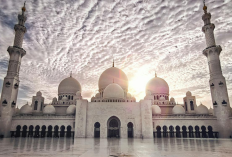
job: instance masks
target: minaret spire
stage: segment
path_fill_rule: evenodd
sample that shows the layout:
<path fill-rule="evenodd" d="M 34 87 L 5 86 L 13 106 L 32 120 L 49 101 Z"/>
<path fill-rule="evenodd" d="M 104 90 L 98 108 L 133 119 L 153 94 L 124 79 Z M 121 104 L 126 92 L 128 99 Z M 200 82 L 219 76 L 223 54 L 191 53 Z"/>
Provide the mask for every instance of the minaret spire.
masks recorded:
<path fill-rule="evenodd" d="M 26 10 L 25 6 L 26 2 L 25 0 L 24 5 L 22 8 L 22 15 L 24 15 L 24 13 Z"/>
<path fill-rule="evenodd" d="M 7 50 L 9 54 L 10 58 L 9 61 L 7 74 L 5 78 L 4 79 L 1 96 L 0 105 L 1 122 L 0 126 L 1 126 L 0 134 L 4 135 L 4 137 L 8 137 L 10 136 L 10 132 L 12 117 L 13 116 L 16 105 L 18 92 L 19 82 L 19 73 L 21 62 L 23 56 L 26 55 L 26 52 L 22 47 L 24 35 L 26 32 L 26 28 L 24 25 L 27 18 L 26 18 L 25 14 L 24 14 L 26 10 L 25 6 L 25 2 L 22 8 L 22 14 L 18 14 L 18 22 L 19 23 L 14 26 L 15 33 L 15 37 L 13 46 L 9 46 Z"/>
<path fill-rule="evenodd" d="M 230 122 L 230 114 L 231 116 L 230 106 L 227 88 L 226 82 L 225 78 L 222 73 L 220 61 L 220 57 L 219 57 L 222 50 L 221 46 L 220 45 L 216 45 L 214 34 L 214 30 L 215 26 L 210 20 L 211 18 L 211 14 L 207 12 L 207 8 L 205 4 L 205 1 L 203 1 L 204 5 L 203 9 L 204 11 L 204 15 L 203 13 L 202 20 L 204 21 L 204 25 L 201 30 L 205 33 L 206 47 L 203 51 L 203 54 L 207 57 L 208 63 L 209 68 L 210 78 L 209 82 L 210 86 L 212 100 L 215 116 L 217 117 L 218 129 L 220 138 L 221 137 L 228 138 L 231 134 L 231 130 L 230 125 L 228 125 Z"/>
<path fill-rule="evenodd" d="M 205 0 L 203 0 L 203 4 L 204 4 L 203 8 L 205 15 L 207 12 L 207 6 L 205 4 Z"/>

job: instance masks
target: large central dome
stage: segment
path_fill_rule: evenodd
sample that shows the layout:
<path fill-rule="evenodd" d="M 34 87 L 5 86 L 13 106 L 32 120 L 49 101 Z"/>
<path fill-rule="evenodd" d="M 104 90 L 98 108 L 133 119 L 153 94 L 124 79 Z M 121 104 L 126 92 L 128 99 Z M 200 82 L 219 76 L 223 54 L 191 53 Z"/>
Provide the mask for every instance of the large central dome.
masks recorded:
<path fill-rule="evenodd" d="M 81 93 L 81 86 L 80 84 L 76 79 L 71 76 L 67 78 L 66 78 L 60 82 L 62 83 L 59 84 L 58 91 L 58 95 L 63 94 L 74 94 L 75 96 L 76 92 L 80 91 Z"/>
<path fill-rule="evenodd" d="M 113 83 L 109 85 L 104 89 L 104 93 L 103 98 L 105 99 L 109 98 L 108 99 L 112 98 L 112 99 L 116 98 L 123 99 L 124 97 L 124 92 L 122 88 L 117 84 L 115 83 Z"/>
<path fill-rule="evenodd" d="M 111 67 L 111 68 L 106 69 L 101 75 L 99 79 L 98 86 L 99 86 L 99 90 L 105 89 L 108 85 L 113 83 L 113 82 L 117 84 L 123 88 L 125 90 L 129 89 L 128 88 L 128 79 L 125 73 L 121 70 L 115 67 Z"/>
<path fill-rule="evenodd" d="M 153 94 L 165 94 L 169 95 L 169 87 L 166 81 L 163 79 L 156 76 L 157 77 L 155 77 L 149 81 L 146 87 L 146 93 L 151 92 Z"/>

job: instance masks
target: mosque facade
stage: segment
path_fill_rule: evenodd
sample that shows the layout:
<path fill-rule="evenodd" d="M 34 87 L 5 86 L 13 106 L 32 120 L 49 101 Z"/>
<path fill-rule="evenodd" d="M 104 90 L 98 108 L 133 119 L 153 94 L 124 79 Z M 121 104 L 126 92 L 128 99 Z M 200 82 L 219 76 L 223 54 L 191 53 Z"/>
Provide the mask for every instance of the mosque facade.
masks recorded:
<path fill-rule="evenodd" d="M 211 14 L 207 12 L 207 8 L 204 4 L 204 13 L 202 17 L 204 24 L 202 30 L 205 34 L 206 46 L 202 53 L 207 57 L 210 75 L 209 86 L 211 92 L 213 108 L 209 109 L 203 105 L 196 106 L 196 97 L 188 90 L 182 104 L 177 104 L 174 98 L 170 98 L 168 83 L 163 79 L 156 76 L 147 83 L 146 90 L 146 95 L 143 100 L 137 101 L 128 91 L 128 79 L 126 74 L 120 69 L 114 66 L 107 69 L 101 74 L 98 83 L 98 93 L 90 99 L 91 101 L 82 98 L 82 89 L 80 84 L 72 75 L 62 80 L 58 87 L 58 96 L 54 97 L 51 104 L 46 104 L 42 94 L 39 90 L 32 98 L 32 104 L 26 104 L 19 109 L 16 106 L 19 83 L 19 71 L 22 59 L 26 52 L 22 47 L 24 34 L 26 33 L 25 20 L 26 22 L 25 9 L 25 5 L 22 9 L 22 14 L 18 15 L 19 22 L 14 26 L 15 34 L 14 45 L 9 47 L 7 50 L 10 56 L 7 74 L 4 79 L 0 104 L 0 135 L 3 137 L 50 137 L 103 138 L 109 138 L 113 137 L 120 138 L 146 138 L 169 137 L 219 138 L 229 138 L 232 134 L 232 120 L 231 111 L 225 78 L 222 74 L 219 55 L 222 49 L 220 45 L 216 45 L 214 35 L 214 24 L 210 22 Z"/>

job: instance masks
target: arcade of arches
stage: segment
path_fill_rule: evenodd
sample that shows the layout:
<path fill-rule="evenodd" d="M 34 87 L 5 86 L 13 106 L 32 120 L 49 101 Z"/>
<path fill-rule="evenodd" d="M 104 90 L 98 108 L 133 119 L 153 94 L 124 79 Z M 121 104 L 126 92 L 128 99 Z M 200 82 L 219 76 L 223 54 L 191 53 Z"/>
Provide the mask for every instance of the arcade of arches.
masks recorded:
<path fill-rule="evenodd" d="M 169 126 L 163 125 L 165 126 L 156 126 L 155 131 L 153 133 L 154 138 L 168 137 L 187 138 L 218 138 L 218 132 L 214 132 L 212 126 L 207 126 L 209 127 L 204 126 L 198 127 L 200 126 L 191 126 L 191 125 L 187 127 L 185 126 Z M 74 137 L 74 131 L 72 131 L 72 127 L 70 125 L 65 128 L 65 126 L 63 125 L 59 127 L 60 126 L 53 126 L 51 125 L 47 126 L 43 125 L 43 126 L 36 125 L 35 127 L 31 125 L 29 127 L 25 125 L 21 126 L 21 125 L 16 126 L 16 131 L 11 131 L 11 137 L 33 137 L 37 138 L 42 137 L 40 138 L 47 137 Z M 107 121 L 107 137 L 110 138 L 120 138 L 120 131 L 121 123 L 119 119 L 117 117 L 113 116 Z M 133 128 L 134 126 L 132 122 L 127 123 L 127 137 L 129 138 L 133 138 L 134 136 L 134 130 Z M 101 125 L 98 121 L 94 125 L 94 137 L 96 138 L 100 138 L 100 129 Z"/>
<path fill-rule="evenodd" d="M 196 127 L 191 126 L 191 125 L 187 127 L 185 126 L 178 126 L 178 125 L 174 127 L 175 126 L 170 126 L 168 127 L 164 125 L 163 127 L 159 126 L 156 126 L 156 131 L 153 132 L 154 139 L 156 137 L 160 138 L 163 137 L 173 137 L 182 138 L 180 137 L 187 138 L 218 138 L 218 132 L 214 132 L 212 126 L 207 126 L 209 127 L 204 126 L 198 127 L 200 126 L 194 126 Z"/>
<path fill-rule="evenodd" d="M 43 126 L 36 125 L 35 127 L 32 125 L 29 126 L 29 127 L 26 125 L 20 126 L 22 125 L 18 125 L 16 128 L 16 131 L 11 131 L 11 137 L 33 137 L 37 138 L 42 137 L 40 138 L 47 137 L 74 137 L 74 131 L 72 131 L 72 127 L 69 125 L 66 129 L 64 125 L 60 126 L 60 127 L 56 125 L 57 126 L 53 126 L 51 125 L 47 126 L 43 125 Z"/>

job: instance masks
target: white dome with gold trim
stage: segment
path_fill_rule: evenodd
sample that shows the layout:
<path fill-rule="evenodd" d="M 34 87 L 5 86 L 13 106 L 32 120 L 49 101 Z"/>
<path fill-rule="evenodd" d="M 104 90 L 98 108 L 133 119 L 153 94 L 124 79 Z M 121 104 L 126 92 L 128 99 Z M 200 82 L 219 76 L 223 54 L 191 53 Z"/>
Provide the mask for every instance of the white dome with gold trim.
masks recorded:
<path fill-rule="evenodd" d="M 20 108 L 20 114 L 32 114 L 32 108 L 29 104 L 28 106 L 28 103 L 24 105 Z"/>
<path fill-rule="evenodd" d="M 201 115 L 208 115 L 209 113 L 209 111 L 207 107 L 202 104 L 200 104 L 196 109 L 196 114 Z"/>
<path fill-rule="evenodd" d="M 118 68 L 114 67 L 112 67 L 107 69 L 106 69 L 101 75 L 99 79 L 98 86 L 99 86 L 99 90 L 105 89 L 107 86 L 113 82 L 116 83 L 124 89 L 122 90 L 128 90 L 128 79 L 126 75 L 123 71 Z"/>
<path fill-rule="evenodd" d="M 43 110 L 43 114 L 53 115 L 56 114 L 56 110 L 54 106 L 50 104 L 48 106 L 47 104 Z"/>
<path fill-rule="evenodd" d="M 75 105 L 71 105 L 67 108 L 66 113 L 68 115 L 74 115 L 76 111 L 76 106 Z"/>
<path fill-rule="evenodd" d="M 152 113 L 153 115 L 157 115 L 161 114 L 161 108 L 157 105 L 152 105 Z"/>
<path fill-rule="evenodd" d="M 124 97 L 124 92 L 122 88 L 116 83 L 112 83 L 110 84 L 104 89 L 103 96 L 104 99 L 116 99 L 114 98 L 119 99 L 123 99 Z"/>
<path fill-rule="evenodd" d="M 184 110 L 183 106 L 179 105 L 175 105 L 173 109 L 172 110 L 172 114 L 179 115 L 185 114 L 185 108 Z"/>
<path fill-rule="evenodd" d="M 169 87 L 166 81 L 163 79 L 156 76 L 157 77 L 152 78 L 147 84 L 146 89 L 146 93 L 152 92 L 150 93 L 154 94 L 163 94 L 167 95 L 165 94 L 169 95 Z"/>
<path fill-rule="evenodd" d="M 71 76 L 67 78 L 66 78 L 60 82 L 62 83 L 59 84 L 58 91 L 58 95 L 65 94 L 71 94 L 75 95 L 79 90 L 81 93 L 81 86 L 79 82 L 74 78 Z"/>

